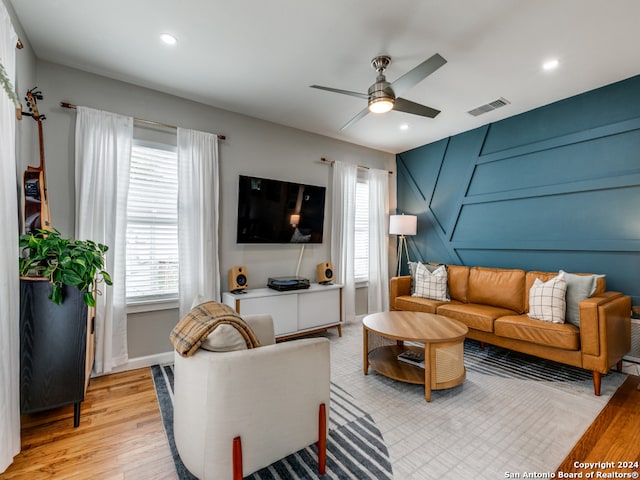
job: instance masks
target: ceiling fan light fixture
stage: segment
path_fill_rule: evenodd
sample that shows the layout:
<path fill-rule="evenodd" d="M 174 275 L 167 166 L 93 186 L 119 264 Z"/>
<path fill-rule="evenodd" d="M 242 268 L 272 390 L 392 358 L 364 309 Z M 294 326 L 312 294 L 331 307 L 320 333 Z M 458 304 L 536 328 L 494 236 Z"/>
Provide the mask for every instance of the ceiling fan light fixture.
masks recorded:
<path fill-rule="evenodd" d="M 384 97 L 382 98 L 374 98 L 369 101 L 368 107 L 370 112 L 375 113 L 384 113 L 388 112 L 393 109 L 394 105 L 393 99 Z"/>
<path fill-rule="evenodd" d="M 388 61 L 384 65 L 378 68 L 378 76 L 375 83 L 369 87 L 368 92 L 369 97 L 368 102 L 368 108 L 371 113 L 385 113 L 393 109 L 395 104 L 395 97 L 391 88 L 391 84 L 385 80 L 383 72 L 390 59 L 387 57 L 378 57 L 378 59 L 385 59 Z"/>

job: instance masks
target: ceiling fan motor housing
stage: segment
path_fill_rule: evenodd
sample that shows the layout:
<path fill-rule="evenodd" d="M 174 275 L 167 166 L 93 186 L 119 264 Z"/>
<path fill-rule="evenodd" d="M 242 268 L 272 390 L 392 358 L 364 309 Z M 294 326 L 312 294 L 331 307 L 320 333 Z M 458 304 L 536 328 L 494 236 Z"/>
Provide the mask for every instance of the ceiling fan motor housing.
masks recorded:
<path fill-rule="evenodd" d="M 368 101 L 369 109 L 375 113 L 383 113 L 392 109 L 395 102 L 395 97 L 391 88 L 391 84 L 385 80 L 375 82 L 368 90 L 369 97 Z"/>
<path fill-rule="evenodd" d="M 375 113 L 383 113 L 392 109 L 395 102 L 395 97 L 390 82 L 386 81 L 384 73 L 391 60 L 389 56 L 378 56 L 372 60 L 371 65 L 378 73 L 375 83 L 369 87 L 368 92 L 369 99 L 368 100 L 369 110 Z"/>

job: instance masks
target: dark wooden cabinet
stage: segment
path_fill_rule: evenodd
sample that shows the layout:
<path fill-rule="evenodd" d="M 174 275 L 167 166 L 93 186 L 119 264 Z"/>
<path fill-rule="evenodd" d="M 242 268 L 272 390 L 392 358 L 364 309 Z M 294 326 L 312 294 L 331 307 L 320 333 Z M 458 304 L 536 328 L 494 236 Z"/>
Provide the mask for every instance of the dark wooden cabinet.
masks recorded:
<path fill-rule="evenodd" d="M 57 305 L 48 299 L 52 287 L 47 280 L 21 279 L 20 289 L 20 401 L 22 414 L 36 412 L 74 403 L 74 428 L 79 425 L 80 405 L 84 398 L 93 364 L 94 350 L 94 320 L 93 309 L 89 309 L 84 302 L 82 292 L 76 288 L 63 286 L 63 304 Z"/>

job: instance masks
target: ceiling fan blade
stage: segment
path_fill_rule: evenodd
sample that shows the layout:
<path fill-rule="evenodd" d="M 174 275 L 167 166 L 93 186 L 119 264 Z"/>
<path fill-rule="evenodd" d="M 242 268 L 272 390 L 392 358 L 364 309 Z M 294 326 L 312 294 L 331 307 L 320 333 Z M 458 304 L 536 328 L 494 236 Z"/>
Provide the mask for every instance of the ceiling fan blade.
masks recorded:
<path fill-rule="evenodd" d="M 433 118 L 439 114 L 441 110 L 439 110 L 426 106 L 407 100 L 403 98 L 396 98 L 393 110 L 408 113 L 422 116 L 426 117 Z"/>
<path fill-rule="evenodd" d="M 340 130 L 344 130 L 364 117 L 369 113 L 369 111 L 368 107 L 361 111 L 354 117 L 350 120 L 343 126 L 342 126 Z"/>
<path fill-rule="evenodd" d="M 313 88 L 341 94 L 357 97 L 363 99 L 368 100 L 368 94 L 367 94 L 356 92 L 349 91 L 327 87 L 316 85 L 312 85 L 309 87 Z"/>
<path fill-rule="evenodd" d="M 448 62 L 443 57 L 436 53 L 431 57 L 394 81 L 391 86 L 396 96 L 400 96 L 414 86 L 441 67 Z"/>

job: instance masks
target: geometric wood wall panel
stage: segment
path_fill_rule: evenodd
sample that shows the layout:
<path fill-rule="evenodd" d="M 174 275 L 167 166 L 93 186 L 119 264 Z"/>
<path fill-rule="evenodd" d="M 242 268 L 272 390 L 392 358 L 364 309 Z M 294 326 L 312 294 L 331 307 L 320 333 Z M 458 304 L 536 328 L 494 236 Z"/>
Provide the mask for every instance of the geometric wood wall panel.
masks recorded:
<path fill-rule="evenodd" d="M 607 274 L 608 287 L 632 296 L 635 304 L 640 304 L 640 75 L 629 79 L 397 155 L 397 176 L 398 212 L 418 215 L 418 235 L 409 238 L 410 256 L 414 259 L 460 264 L 547 270 L 583 271 Z"/>

